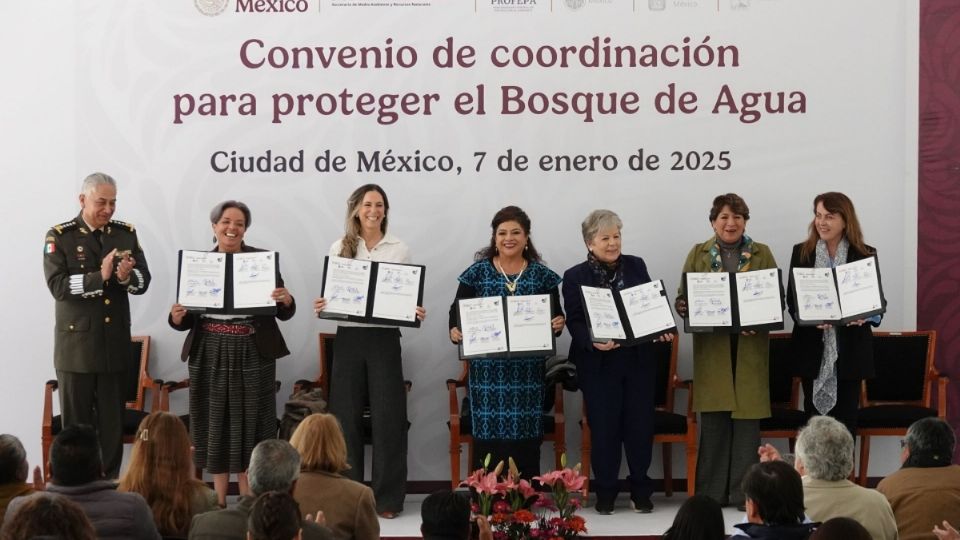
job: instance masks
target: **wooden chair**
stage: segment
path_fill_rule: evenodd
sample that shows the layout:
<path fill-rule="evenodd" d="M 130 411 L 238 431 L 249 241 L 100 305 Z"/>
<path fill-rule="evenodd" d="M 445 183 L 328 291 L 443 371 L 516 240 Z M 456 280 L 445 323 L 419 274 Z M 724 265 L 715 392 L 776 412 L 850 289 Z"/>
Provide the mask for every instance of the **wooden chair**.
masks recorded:
<path fill-rule="evenodd" d="M 863 381 L 857 433 L 861 438 L 858 480 L 861 485 L 866 485 L 870 445 L 870 437 L 875 436 L 904 436 L 912 423 L 922 418 L 935 416 L 946 419 L 946 385 L 949 377 L 940 375 L 934 365 L 936 338 L 936 331 L 930 330 L 909 332 L 875 332 L 873 342 L 876 377 Z M 938 398 L 936 408 L 932 407 L 932 391 L 936 383 Z"/>
<path fill-rule="evenodd" d="M 460 376 L 456 379 L 448 379 L 446 383 L 448 394 L 450 443 L 449 451 L 450 455 L 451 485 L 454 490 L 458 488 L 462 478 L 461 463 L 462 444 L 466 444 L 468 449 L 467 474 L 474 461 L 474 440 L 472 434 L 472 417 L 469 399 L 466 393 L 469 368 L 467 361 L 461 361 L 462 369 Z M 551 441 L 553 445 L 556 469 L 561 469 L 562 457 L 566 449 L 563 384 L 559 382 L 546 391 L 553 391 L 552 408 L 544 411 L 542 417 L 544 442 Z"/>
<path fill-rule="evenodd" d="M 324 400 L 329 403 L 331 374 L 335 357 L 335 334 L 320 332 L 318 336 L 318 346 L 319 374 L 316 380 L 299 380 L 294 384 L 293 392 L 314 388 L 321 387 Z M 362 436 L 365 445 L 372 444 L 372 418 L 369 399 L 367 395 L 362 414 Z M 408 394 L 412 387 L 412 382 L 405 379 L 404 384 Z M 409 420 L 406 426 L 408 430 L 410 426 Z"/>
<path fill-rule="evenodd" d="M 129 359 L 129 369 L 125 372 L 124 383 L 125 409 L 122 422 L 123 443 L 132 444 L 140 423 L 149 413 L 146 409 L 147 400 L 145 396 L 147 390 L 152 391 L 151 410 L 159 410 L 160 389 L 164 381 L 149 377 L 148 368 L 150 344 L 150 336 L 132 336 L 131 341 L 131 353 Z M 62 415 L 53 415 L 53 392 L 58 390 L 58 381 L 49 379 L 45 385 L 42 415 L 41 440 L 44 479 L 49 481 L 51 472 L 48 467 L 50 448 L 55 437 L 62 429 Z"/>
<path fill-rule="evenodd" d="M 654 433 L 653 442 L 662 444 L 662 458 L 665 492 L 667 496 L 671 496 L 673 492 L 672 459 L 672 443 L 685 443 L 687 471 L 687 495 L 692 496 L 695 490 L 698 431 L 696 417 L 692 407 L 693 393 L 693 384 L 689 381 L 681 381 L 677 375 L 678 339 L 671 342 L 653 342 L 656 367 Z M 583 490 L 588 493 L 591 456 L 591 431 L 587 419 L 586 404 L 584 401 L 582 423 L 582 447 L 581 454 L 582 472 L 588 479 Z M 687 410 L 685 414 L 675 413 L 675 398 L 676 390 L 687 390 Z"/>
<path fill-rule="evenodd" d="M 796 439 L 799 431 L 807 422 L 808 414 L 800 408 L 800 398 L 801 378 L 792 375 L 793 364 L 791 334 L 787 333 L 770 333 L 769 338 L 769 382 L 771 409 L 771 417 L 760 420 L 761 438 L 787 438 L 790 450 L 794 451 Z"/>

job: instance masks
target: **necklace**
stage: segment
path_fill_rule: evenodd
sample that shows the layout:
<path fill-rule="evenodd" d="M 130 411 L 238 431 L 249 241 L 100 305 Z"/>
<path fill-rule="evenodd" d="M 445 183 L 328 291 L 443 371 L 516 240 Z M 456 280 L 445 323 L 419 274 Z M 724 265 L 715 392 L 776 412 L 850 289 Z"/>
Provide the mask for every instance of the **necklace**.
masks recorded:
<path fill-rule="evenodd" d="M 527 266 L 527 262 L 525 259 L 523 265 L 516 277 L 516 278 L 511 281 L 507 275 L 498 261 L 496 261 L 496 266 L 504 278 L 505 280 L 505 285 L 508 291 L 508 292 L 512 294 L 516 292 L 518 282 Z"/>

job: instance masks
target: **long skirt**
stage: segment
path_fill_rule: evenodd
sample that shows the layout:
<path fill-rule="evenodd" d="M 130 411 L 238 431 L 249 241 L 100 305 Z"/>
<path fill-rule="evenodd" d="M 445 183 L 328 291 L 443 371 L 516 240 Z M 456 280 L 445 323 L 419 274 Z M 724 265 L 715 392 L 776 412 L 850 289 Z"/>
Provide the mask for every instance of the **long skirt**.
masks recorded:
<path fill-rule="evenodd" d="M 247 468 L 253 448 L 262 440 L 277 438 L 275 390 L 276 361 L 261 358 L 252 335 L 234 335 L 205 332 L 201 330 L 198 334 L 199 343 L 189 362 L 190 390 L 190 432 L 195 451 L 194 457 L 196 465 L 212 474 L 244 472 Z"/>
<path fill-rule="evenodd" d="M 474 467 L 482 466 L 487 454 L 491 455 L 489 469 L 493 469 L 500 460 L 506 461 L 510 456 L 514 459 L 523 477 L 529 480 L 539 474 L 540 450 L 543 432 L 544 358 L 481 358 L 469 360 L 469 378 L 468 382 L 471 411 L 472 431 L 474 439 Z"/>

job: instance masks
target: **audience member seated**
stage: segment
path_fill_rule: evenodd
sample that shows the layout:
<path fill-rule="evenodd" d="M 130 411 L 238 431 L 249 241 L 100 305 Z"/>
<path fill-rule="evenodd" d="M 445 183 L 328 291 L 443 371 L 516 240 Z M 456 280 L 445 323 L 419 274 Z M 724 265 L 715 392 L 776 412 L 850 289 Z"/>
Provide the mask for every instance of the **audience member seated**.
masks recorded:
<path fill-rule="evenodd" d="M 291 494 L 286 492 L 270 491 L 259 496 L 254 503 L 248 519 L 248 525 L 247 540 L 300 540 L 302 515 L 299 506 Z"/>
<path fill-rule="evenodd" d="M 8 504 L 13 498 L 30 494 L 34 492 L 34 486 L 27 483 L 29 469 L 25 451 L 19 439 L 13 435 L 4 434 L 0 436 L 0 527 L 3 523 L 3 515 Z"/>
<path fill-rule="evenodd" d="M 810 540 L 871 540 L 870 534 L 865 527 L 853 519 L 845 517 L 836 517 L 823 522 L 810 537 Z"/>
<path fill-rule="evenodd" d="M 140 493 L 152 510 L 154 521 L 161 534 L 171 536 L 186 536 L 193 516 L 218 508 L 216 493 L 204 483 L 194 477 L 190 437 L 183 423 L 178 417 L 166 412 L 153 412 L 141 421 L 131 453 L 129 467 L 119 482 L 118 491 Z"/>
<path fill-rule="evenodd" d="M 296 429 L 289 441 L 301 456 L 301 472 L 293 495 L 300 507 L 309 511 L 323 510 L 325 523 L 338 538 L 361 540 L 377 540 L 380 536 L 380 528 L 372 489 L 360 483 L 344 477 L 340 473 L 348 468 L 346 444 L 338 420 L 331 414 L 316 413 L 305 418 Z"/>
<path fill-rule="evenodd" d="M 804 493 L 801 478 L 797 471 L 783 461 L 769 461 L 752 465 L 743 478 L 741 488 L 746 500 L 746 513 L 747 523 L 736 524 L 733 536 L 746 536 L 753 538 L 788 540 L 803 540 L 809 537 L 816 525 L 807 521 L 804 512 Z"/>
<path fill-rule="evenodd" d="M 471 503 L 467 496 L 447 490 L 440 490 L 426 497 L 421 504 L 421 532 L 423 540 L 468 540 L 471 536 Z M 479 531 L 479 540 L 492 540 L 493 536 L 489 523 L 483 516 L 477 516 L 476 521 Z"/>
<path fill-rule="evenodd" d="M 1 540 L 17 540 L 41 538 L 54 538 L 60 540 L 96 540 L 96 533 L 91 523 L 80 506 L 63 496 L 41 493 L 25 499 L 14 514 L 9 517 L 0 534 Z"/>
<path fill-rule="evenodd" d="M 901 454 L 902 468 L 881 481 L 877 488 L 888 500 L 893 510 L 898 527 L 900 540 L 929 540 L 932 528 L 944 520 L 960 524 L 960 466 L 951 463 L 956 441 L 954 432 L 950 425 L 938 418 L 932 417 L 919 420 L 909 427 Z"/>
<path fill-rule="evenodd" d="M 78 504 L 92 524 L 98 538 L 123 540 L 138 539 L 160 540 L 160 536 L 153 521 L 150 509 L 140 494 L 116 492 L 114 483 L 104 478 L 99 439 L 93 426 L 79 424 L 65 427 L 53 441 L 50 452 L 51 481 L 47 488 L 48 493 L 60 494 Z M 32 497 L 42 496 L 41 493 L 13 499 L 7 509 L 6 517 L 13 515 L 19 506 Z"/>
<path fill-rule="evenodd" d="M 823 522 L 836 517 L 849 517 L 864 525 L 870 533 L 873 540 L 894 540 L 898 539 L 897 526 L 891 506 L 880 492 L 854 484 L 848 480 L 854 465 L 854 439 L 844 425 L 834 418 L 826 416 L 813 416 L 799 433 L 796 444 L 796 470 L 802 475 L 804 499 L 807 514 L 812 520 Z M 780 460 L 779 453 L 769 444 L 759 448 L 761 461 Z"/>
<path fill-rule="evenodd" d="M 722 540 L 726 538 L 725 527 L 721 506 L 712 498 L 706 495 L 698 494 L 687 499 L 680 507 L 671 527 L 663 534 L 663 540 Z"/>
<path fill-rule="evenodd" d="M 236 505 L 230 508 L 201 514 L 194 516 L 190 529 L 188 538 L 192 540 L 244 540 L 247 535 L 248 520 L 257 497 L 270 491 L 294 492 L 299 474 L 301 461 L 296 449 L 287 441 L 276 439 L 268 439 L 257 444 L 251 455 L 247 476 L 252 495 L 240 497 Z M 333 538 L 332 533 L 322 525 L 323 517 L 319 512 L 315 522 L 309 513 L 301 523 L 303 540 L 328 540 Z"/>

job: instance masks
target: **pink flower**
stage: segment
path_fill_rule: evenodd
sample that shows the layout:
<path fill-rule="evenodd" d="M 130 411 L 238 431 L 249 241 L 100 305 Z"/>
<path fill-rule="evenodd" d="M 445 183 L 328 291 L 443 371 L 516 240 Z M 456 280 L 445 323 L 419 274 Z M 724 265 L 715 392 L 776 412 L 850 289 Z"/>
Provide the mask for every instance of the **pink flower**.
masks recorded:
<path fill-rule="evenodd" d="M 540 481 L 543 485 L 553 486 L 557 481 L 561 479 L 562 473 L 564 471 L 556 470 L 544 474 L 539 476 L 534 477 L 534 480 Z"/>
<path fill-rule="evenodd" d="M 579 491 L 583 489 L 583 485 L 586 479 L 586 477 L 582 475 L 577 471 L 567 468 L 560 472 L 560 477 L 564 485 L 568 492 Z"/>
<path fill-rule="evenodd" d="M 525 500 L 537 494 L 537 492 L 531 485 L 528 481 L 524 480 L 520 480 L 517 486 L 517 488 L 521 495 Z"/>

